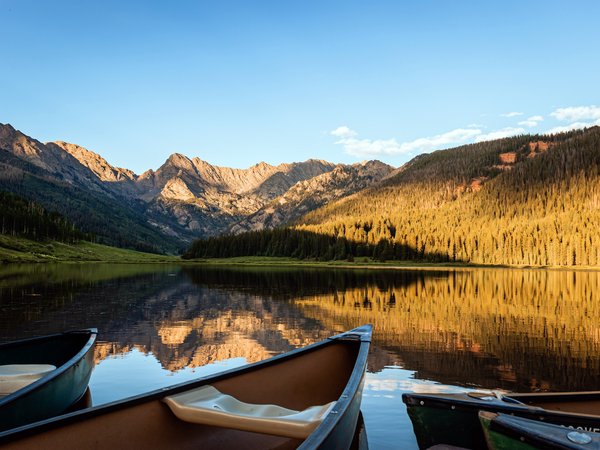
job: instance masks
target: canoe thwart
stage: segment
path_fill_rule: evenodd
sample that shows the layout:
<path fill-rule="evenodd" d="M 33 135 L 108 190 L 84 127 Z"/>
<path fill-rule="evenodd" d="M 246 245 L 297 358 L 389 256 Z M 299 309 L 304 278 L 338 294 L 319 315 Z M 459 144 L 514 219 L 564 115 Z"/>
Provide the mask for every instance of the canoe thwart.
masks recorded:
<path fill-rule="evenodd" d="M 0 396 L 6 396 L 36 381 L 48 373 L 56 369 L 56 366 L 49 364 L 8 364 L 6 365 L 0 365 Z"/>
<path fill-rule="evenodd" d="M 309 436 L 333 408 L 335 402 L 331 402 L 324 405 L 312 406 L 300 411 L 294 410 L 271 404 L 251 404 L 240 401 L 232 396 L 223 393 L 210 384 L 200 388 L 164 398 L 163 401 L 168 405 L 175 416 L 184 421 L 193 423 L 275 435 L 303 439 Z"/>

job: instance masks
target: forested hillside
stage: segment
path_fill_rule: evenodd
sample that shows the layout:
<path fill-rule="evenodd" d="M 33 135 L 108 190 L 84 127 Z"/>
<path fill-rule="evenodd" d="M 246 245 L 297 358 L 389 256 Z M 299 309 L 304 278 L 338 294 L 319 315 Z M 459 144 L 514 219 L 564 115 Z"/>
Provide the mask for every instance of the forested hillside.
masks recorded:
<path fill-rule="evenodd" d="M 294 229 L 310 241 L 304 252 L 276 240 L 290 238 L 282 234 L 263 232 L 258 240 L 258 250 L 250 244 L 257 241 L 258 234 L 237 235 L 235 242 L 224 236 L 216 256 L 210 249 L 215 247 L 215 241 L 198 241 L 187 256 L 201 257 L 247 255 L 250 249 L 260 255 L 314 257 L 326 259 L 354 257 L 364 255 L 382 259 L 441 261 L 457 261 L 485 264 L 546 265 L 574 266 L 600 265 L 600 175 L 600 127 L 548 136 L 522 136 L 464 146 L 420 156 L 405 165 L 397 174 L 382 185 L 370 188 L 356 195 L 331 204 L 308 214 L 298 221 Z M 329 246 L 319 245 L 317 236 L 330 236 Z"/>
<path fill-rule="evenodd" d="M 83 239 L 92 240 L 93 236 L 81 232 L 63 216 L 54 212 L 48 212 L 39 204 L 24 199 L 4 191 L 0 191 L 0 231 L 0 235 L 21 236 L 40 241 L 51 240 L 68 243 L 72 243 Z"/>

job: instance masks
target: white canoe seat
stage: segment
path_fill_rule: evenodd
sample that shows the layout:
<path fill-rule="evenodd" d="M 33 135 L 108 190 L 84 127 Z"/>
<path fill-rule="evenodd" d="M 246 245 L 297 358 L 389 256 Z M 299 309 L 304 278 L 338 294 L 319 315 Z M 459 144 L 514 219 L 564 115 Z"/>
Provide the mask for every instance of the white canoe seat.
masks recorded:
<path fill-rule="evenodd" d="M 56 369 L 56 366 L 48 364 L 11 364 L 9 365 L 0 365 L 0 396 L 6 396 L 34 382 L 48 373 Z"/>
<path fill-rule="evenodd" d="M 173 413 L 181 420 L 194 423 L 242 430 L 295 438 L 306 438 L 318 426 L 333 407 L 334 402 L 318 406 L 312 406 L 300 411 L 288 409 L 280 406 L 269 404 L 251 404 L 242 402 L 231 396 L 223 393 L 211 385 L 207 385 L 200 388 L 164 398 L 163 401 L 167 403 Z"/>

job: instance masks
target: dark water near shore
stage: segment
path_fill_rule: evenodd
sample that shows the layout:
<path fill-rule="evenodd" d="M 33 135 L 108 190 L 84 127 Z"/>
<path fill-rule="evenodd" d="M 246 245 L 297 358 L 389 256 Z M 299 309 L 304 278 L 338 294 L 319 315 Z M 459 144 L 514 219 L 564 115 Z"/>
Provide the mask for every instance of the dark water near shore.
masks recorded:
<path fill-rule="evenodd" d="M 486 269 L 449 271 L 433 270 L 392 271 L 324 269 L 232 268 L 92 264 L 86 265 L 9 265 L 0 267 L 0 342 L 75 328 L 97 327 L 100 332 L 96 352 L 96 366 L 90 384 L 94 404 L 99 404 L 261 359 L 305 345 L 367 322 L 375 326 L 362 407 L 370 448 L 416 448 L 416 441 L 400 395 L 406 391 L 451 391 L 476 388 L 503 389 L 516 391 L 559 390 L 596 390 L 600 384 L 600 272 Z"/>

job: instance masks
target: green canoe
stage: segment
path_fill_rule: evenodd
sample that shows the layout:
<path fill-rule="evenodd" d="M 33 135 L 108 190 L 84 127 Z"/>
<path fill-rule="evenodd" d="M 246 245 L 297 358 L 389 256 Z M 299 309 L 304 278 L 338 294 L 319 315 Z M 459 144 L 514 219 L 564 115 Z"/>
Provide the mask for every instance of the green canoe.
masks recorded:
<path fill-rule="evenodd" d="M 504 414 L 500 414 L 481 411 L 479 417 L 489 450 L 571 450 L 600 449 L 600 433 L 588 432 L 561 426 Z"/>
<path fill-rule="evenodd" d="M 600 392 L 528 393 L 516 393 L 504 394 L 496 392 L 478 392 L 474 391 L 452 394 L 436 394 L 405 393 L 403 397 L 420 448 L 425 449 L 438 444 L 450 445 L 472 449 L 488 449 L 477 414 L 481 410 L 512 415 L 593 432 L 600 432 Z"/>
<path fill-rule="evenodd" d="M 97 329 L 86 329 L 0 344 L 0 430 L 6 430 L 61 414 L 82 397 L 86 391 L 94 364 L 92 351 L 97 335 Z"/>

